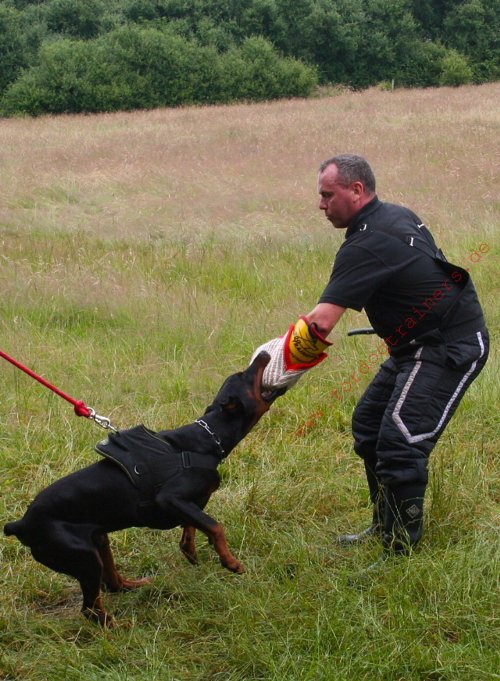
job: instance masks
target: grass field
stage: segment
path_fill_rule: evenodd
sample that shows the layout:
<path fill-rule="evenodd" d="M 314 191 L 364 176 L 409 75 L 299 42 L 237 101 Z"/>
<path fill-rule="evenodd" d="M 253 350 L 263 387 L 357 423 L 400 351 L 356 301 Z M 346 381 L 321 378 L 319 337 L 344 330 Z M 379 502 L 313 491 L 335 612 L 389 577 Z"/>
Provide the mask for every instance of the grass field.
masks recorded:
<path fill-rule="evenodd" d="M 152 585 L 132 593 L 104 597 L 119 626 L 104 632 L 81 618 L 78 584 L 37 564 L 18 541 L 0 536 L 0 679 L 22 681 L 478 681 L 500 678 L 498 611 L 498 356 L 494 342 L 498 332 L 498 151 L 500 84 L 454 89 L 350 93 L 314 100 L 255 105 L 0 121 L 1 348 L 123 428 L 142 423 L 158 430 L 187 423 L 200 415 L 228 374 L 245 366 L 255 346 L 279 334 L 317 302 L 343 234 L 334 232 L 317 208 L 316 171 L 322 159 L 345 150 L 367 156 L 376 173 L 380 198 L 409 205 L 431 227 L 450 260 L 470 267 L 492 331 L 493 351 L 488 366 L 469 392 L 433 454 L 424 539 L 411 558 L 398 560 L 363 586 L 350 586 L 349 577 L 379 556 L 376 544 L 344 551 L 334 545 L 335 534 L 364 527 L 370 513 L 362 466 L 351 449 L 350 414 L 370 376 L 353 383 L 353 374 L 379 343 L 374 337 L 346 338 L 347 328 L 366 325 L 364 314 L 348 313 L 335 331 L 330 357 L 275 405 L 221 468 L 223 483 L 207 510 L 224 524 L 229 544 L 248 569 L 241 577 L 224 571 L 202 537 L 198 537 L 200 565 L 194 569 L 178 553 L 179 533 L 131 529 L 112 536 L 118 565 L 126 576 L 152 575 Z M 103 431 L 73 413 L 70 405 L 1 360 L 0 523 L 20 517 L 37 491 L 57 478 L 97 459 L 93 449 Z"/>

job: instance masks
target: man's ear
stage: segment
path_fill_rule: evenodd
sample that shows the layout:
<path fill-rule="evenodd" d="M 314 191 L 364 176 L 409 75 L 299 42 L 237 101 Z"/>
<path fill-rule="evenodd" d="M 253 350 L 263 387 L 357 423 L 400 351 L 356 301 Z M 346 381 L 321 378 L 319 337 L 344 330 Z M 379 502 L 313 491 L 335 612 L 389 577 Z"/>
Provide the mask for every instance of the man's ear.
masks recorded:
<path fill-rule="evenodd" d="M 365 188 L 362 182 L 358 181 L 354 181 L 351 185 L 351 188 L 354 194 L 358 197 L 364 195 L 365 191 Z"/>

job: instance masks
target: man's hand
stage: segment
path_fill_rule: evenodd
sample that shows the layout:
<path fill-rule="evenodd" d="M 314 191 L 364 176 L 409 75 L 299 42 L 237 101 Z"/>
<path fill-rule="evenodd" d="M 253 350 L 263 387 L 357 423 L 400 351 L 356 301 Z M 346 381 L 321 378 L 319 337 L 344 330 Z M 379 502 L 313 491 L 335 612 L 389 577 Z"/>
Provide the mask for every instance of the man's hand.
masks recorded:
<path fill-rule="evenodd" d="M 324 349 L 332 344 L 320 335 L 315 325 L 309 323 L 306 317 L 300 317 L 296 324 L 291 325 L 286 335 L 271 340 L 261 346 L 253 353 L 252 360 L 260 352 L 264 350 L 270 354 L 271 360 L 264 370 L 263 381 L 263 387 L 269 389 L 288 388 L 294 385 L 304 373 L 324 360 L 327 356 Z"/>

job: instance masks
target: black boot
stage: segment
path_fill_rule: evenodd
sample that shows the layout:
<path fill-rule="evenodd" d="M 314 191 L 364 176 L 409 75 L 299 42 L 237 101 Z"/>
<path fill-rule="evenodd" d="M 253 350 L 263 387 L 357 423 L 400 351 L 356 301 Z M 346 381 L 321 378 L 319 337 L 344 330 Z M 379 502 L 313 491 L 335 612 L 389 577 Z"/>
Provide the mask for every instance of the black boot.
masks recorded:
<path fill-rule="evenodd" d="M 395 487 L 387 488 L 385 492 L 386 504 L 382 541 L 385 552 L 399 554 L 408 554 L 421 538 L 423 529 L 423 517 L 424 497 L 426 485 L 422 483 L 409 483 Z"/>
<path fill-rule="evenodd" d="M 354 545 L 361 544 L 367 541 L 371 538 L 380 536 L 380 528 L 373 524 L 358 533 L 353 534 L 341 535 L 337 537 L 337 543 L 344 545 Z"/>
<path fill-rule="evenodd" d="M 406 484 L 395 488 L 385 488 L 382 496 L 385 500 L 385 512 L 382 535 L 383 552 L 377 560 L 366 568 L 350 577 L 347 582 L 352 586 L 361 586 L 372 582 L 373 578 L 388 568 L 398 556 L 409 554 L 412 547 L 417 544 L 422 534 L 423 522 L 423 507 L 426 484 Z"/>
<path fill-rule="evenodd" d="M 365 459 L 364 461 L 366 475 L 370 491 L 370 498 L 373 504 L 373 513 L 371 525 L 357 534 L 342 535 L 337 538 L 338 543 L 345 545 L 353 545 L 360 544 L 365 542 L 373 537 L 379 537 L 382 535 L 385 513 L 385 504 L 384 491 L 376 477 L 373 469 Z"/>

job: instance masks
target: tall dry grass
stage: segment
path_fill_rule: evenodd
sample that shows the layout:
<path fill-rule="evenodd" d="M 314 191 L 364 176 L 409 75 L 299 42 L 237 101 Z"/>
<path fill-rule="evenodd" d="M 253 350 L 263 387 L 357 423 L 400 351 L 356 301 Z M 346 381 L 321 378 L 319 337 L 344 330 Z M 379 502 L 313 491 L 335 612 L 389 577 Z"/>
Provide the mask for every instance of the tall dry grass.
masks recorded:
<path fill-rule="evenodd" d="M 478 87 L 416 91 L 345 93 L 331 98 L 245 106 L 197 108 L 90 116 L 47 117 L 31 120 L 3 120 L 0 127 L 0 153 L 1 221 L 5 228 L 44 228 L 79 229 L 101 237 L 170 238 L 202 236 L 212 232 L 244 239 L 277 231 L 286 239 L 325 232 L 325 224 L 315 205 L 316 170 L 320 162 L 334 153 L 349 151 L 365 155 L 374 166 L 382 198 L 414 205 L 436 230 L 468 231 L 479 222 L 492 230 L 498 178 L 498 83 Z"/>

